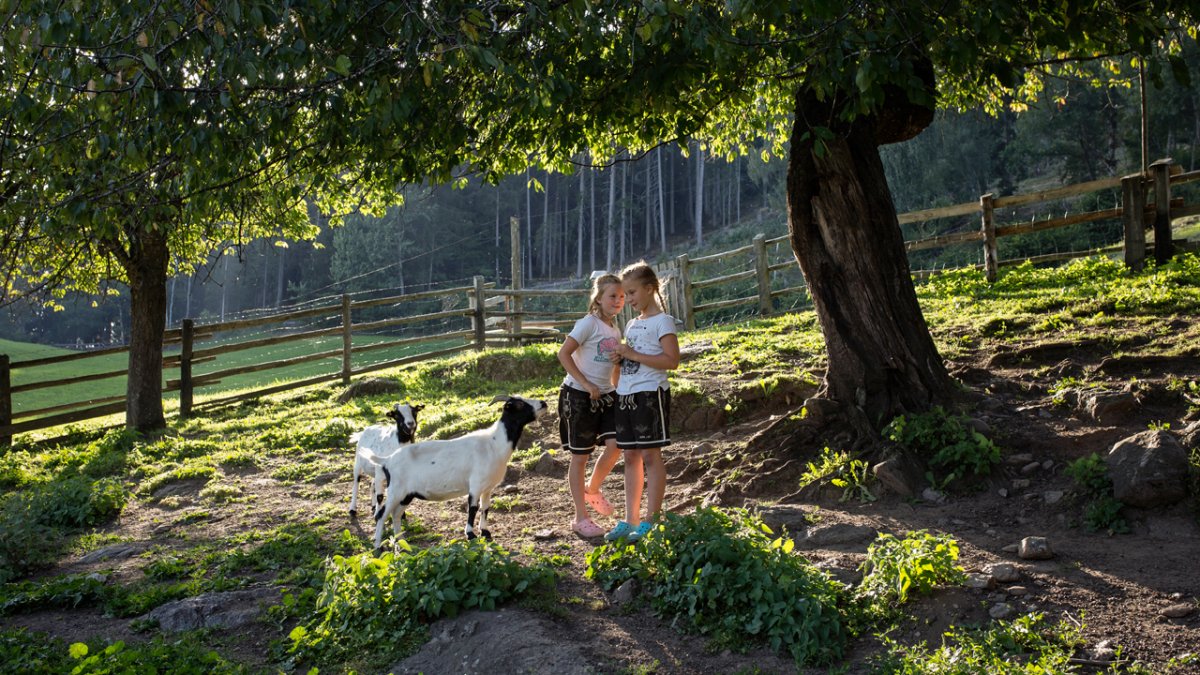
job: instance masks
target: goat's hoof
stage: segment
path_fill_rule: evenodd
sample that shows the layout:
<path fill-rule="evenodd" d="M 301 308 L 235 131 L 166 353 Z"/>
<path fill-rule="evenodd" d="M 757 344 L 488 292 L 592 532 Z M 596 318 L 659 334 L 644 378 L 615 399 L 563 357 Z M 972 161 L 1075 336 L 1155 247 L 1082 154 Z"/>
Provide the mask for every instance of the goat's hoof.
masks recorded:
<path fill-rule="evenodd" d="M 472 540 L 476 538 L 476 534 L 472 531 L 467 531 L 466 536 L 468 540 Z"/>
<path fill-rule="evenodd" d="M 356 509 L 352 508 L 350 509 L 349 510 L 349 516 L 352 518 L 357 518 L 358 513 Z"/>
<path fill-rule="evenodd" d="M 484 529 L 482 530 L 481 531 L 481 535 L 487 540 L 492 540 L 492 535 L 490 531 L 491 530 Z"/>

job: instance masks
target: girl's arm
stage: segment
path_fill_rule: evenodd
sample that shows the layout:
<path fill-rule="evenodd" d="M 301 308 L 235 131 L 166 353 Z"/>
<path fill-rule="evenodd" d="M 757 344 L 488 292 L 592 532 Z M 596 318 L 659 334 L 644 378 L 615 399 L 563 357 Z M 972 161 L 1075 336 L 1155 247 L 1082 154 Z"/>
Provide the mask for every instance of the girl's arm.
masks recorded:
<path fill-rule="evenodd" d="M 680 360 L 680 351 L 676 334 L 668 334 L 660 337 L 660 344 L 664 353 L 657 355 L 649 355 L 638 352 L 625 344 L 620 345 L 617 351 L 622 358 L 629 359 L 659 370 L 672 370 L 678 367 Z"/>
<path fill-rule="evenodd" d="M 579 368 L 572 356 L 575 351 L 579 348 L 579 344 L 573 337 L 567 336 L 557 355 L 558 360 L 565 370 L 571 375 L 574 380 L 585 388 L 593 399 L 598 399 L 600 395 L 600 391 L 598 387 L 589 381 Z"/>

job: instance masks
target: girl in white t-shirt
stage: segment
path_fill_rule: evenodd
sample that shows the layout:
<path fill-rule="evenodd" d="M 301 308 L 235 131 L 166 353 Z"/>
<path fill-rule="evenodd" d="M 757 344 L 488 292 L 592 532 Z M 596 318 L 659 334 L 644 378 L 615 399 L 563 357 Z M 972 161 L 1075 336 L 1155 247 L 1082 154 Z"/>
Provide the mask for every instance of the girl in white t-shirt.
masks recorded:
<path fill-rule="evenodd" d="M 613 508 L 599 489 L 620 456 L 615 439 L 614 419 L 616 404 L 615 386 L 617 369 L 609 355 L 620 346 L 620 334 L 615 325 L 615 317 L 624 306 L 625 294 L 618 276 L 606 274 L 594 279 L 588 314 L 577 322 L 558 352 L 558 359 L 567 373 L 560 388 L 559 403 L 559 421 L 561 445 L 571 453 L 568 481 L 574 506 L 574 518 L 570 528 L 581 536 L 589 538 L 604 535 L 604 530 L 589 517 L 586 507 L 590 506 L 601 515 L 612 515 Z M 596 445 L 604 446 L 604 451 L 596 462 L 590 479 L 585 486 L 584 478 L 588 459 Z"/>
<path fill-rule="evenodd" d="M 605 535 L 606 540 L 613 541 L 624 538 L 634 542 L 646 535 L 652 527 L 652 521 L 661 511 L 665 493 L 666 471 L 661 449 L 669 444 L 670 392 L 667 371 L 678 368 L 680 355 L 674 319 L 662 310 L 658 279 L 652 268 L 643 261 L 624 268 L 620 276 L 627 300 L 640 314 L 625 326 L 625 341 L 610 358 L 621 365 L 617 387 L 618 404 L 615 417 L 616 445 L 624 451 L 625 518 Z M 643 477 L 645 481 L 646 519 L 640 519 Z"/>

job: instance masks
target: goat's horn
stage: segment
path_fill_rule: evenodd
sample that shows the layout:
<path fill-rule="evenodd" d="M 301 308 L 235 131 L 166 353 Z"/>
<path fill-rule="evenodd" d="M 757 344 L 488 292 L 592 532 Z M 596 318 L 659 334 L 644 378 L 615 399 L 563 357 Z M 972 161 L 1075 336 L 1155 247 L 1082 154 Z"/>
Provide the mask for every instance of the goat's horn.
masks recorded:
<path fill-rule="evenodd" d="M 507 401 L 510 397 L 506 395 L 496 395 L 491 402 L 492 403 Z"/>

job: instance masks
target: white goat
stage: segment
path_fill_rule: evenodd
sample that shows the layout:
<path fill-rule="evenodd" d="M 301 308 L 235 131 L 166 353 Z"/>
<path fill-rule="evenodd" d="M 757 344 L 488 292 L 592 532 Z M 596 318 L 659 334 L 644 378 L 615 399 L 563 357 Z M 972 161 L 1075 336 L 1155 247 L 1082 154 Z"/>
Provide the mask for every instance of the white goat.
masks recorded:
<path fill-rule="evenodd" d="M 350 436 L 349 442 L 357 444 L 353 476 L 352 496 L 349 508 L 349 515 L 354 518 L 357 514 L 357 504 L 360 475 L 373 470 L 373 489 L 375 496 L 375 505 L 382 504 L 384 493 L 384 474 L 382 468 L 374 464 L 365 456 L 364 451 L 369 449 L 377 455 L 386 456 L 394 453 L 400 448 L 414 442 L 417 423 L 417 414 L 424 406 L 406 403 L 397 405 L 385 414 L 394 420 L 395 424 L 381 424 L 372 426 Z"/>
<path fill-rule="evenodd" d="M 397 539 L 402 538 L 402 518 L 405 510 L 414 499 L 442 501 L 466 495 L 468 511 L 465 534 L 468 539 L 475 539 L 474 524 L 475 516 L 481 509 L 480 532 L 486 539 L 492 537 L 487 525 L 491 494 L 504 477 L 507 465 L 525 427 L 546 412 L 547 404 L 543 401 L 516 396 L 497 396 L 492 402 L 505 401 L 500 419 L 489 427 L 450 440 L 429 440 L 416 443 L 385 457 L 368 450 L 364 453 L 372 463 L 381 466 L 387 480 L 386 500 L 375 511 L 376 529 L 374 544 L 377 551 L 381 548 L 386 517 L 392 517 L 393 529 Z"/>

